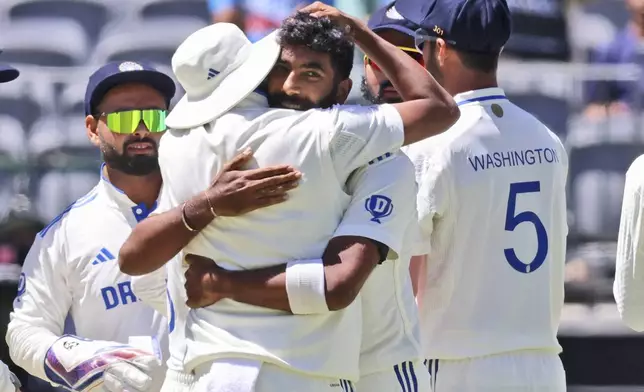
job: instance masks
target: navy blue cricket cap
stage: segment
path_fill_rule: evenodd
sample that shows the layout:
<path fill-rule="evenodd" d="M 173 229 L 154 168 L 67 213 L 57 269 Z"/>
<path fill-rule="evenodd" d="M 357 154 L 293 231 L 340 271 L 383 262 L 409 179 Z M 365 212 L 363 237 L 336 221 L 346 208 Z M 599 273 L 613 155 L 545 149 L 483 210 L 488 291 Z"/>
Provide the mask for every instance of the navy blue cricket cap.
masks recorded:
<path fill-rule="evenodd" d="M 159 91 L 164 97 L 168 105 L 175 93 L 176 87 L 172 78 L 164 73 L 157 70 L 150 64 L 143 62 L 138 62 L 126 61 L 124 62 L 111 62 L 101 67 L 90 76 L 85 95 L 85 111 L 86 115 L 95 114 L 96 107 L 108 91 L 116 86 L 128 83 L 139 83 L 147 85 Z"/>
<path fill-rule="evenodd" d="M 12 81 L 16 79 L 19 75 L 19 71 L 16 69 L 10 66 L 4 64 L 0 64 L 0 83 L 4 83 Z M 0 53 L 2 52 L 1 50 Z"/>
<path fill-rule="evenodd" d="M 499 54 L 511 35 L 511 14 L 506 0 L 396 0 L 396 7 L 399 13 L 412 22 L 417 24 L 431 36 L 444 39 L 448 43 L 461 50 L 478 53 Z"/>
<path fill-rule="evenodd" d="M 372 31 L 376 32 L 388 29 L 392 29 L 413 37 L 415 36 L 415 31 L 420 27 L 402 16 L 395 7 L 396 1 L 392 1 L 387 5 L 376 10 L 372 14 L 368 22 L 368 26 Z"/>

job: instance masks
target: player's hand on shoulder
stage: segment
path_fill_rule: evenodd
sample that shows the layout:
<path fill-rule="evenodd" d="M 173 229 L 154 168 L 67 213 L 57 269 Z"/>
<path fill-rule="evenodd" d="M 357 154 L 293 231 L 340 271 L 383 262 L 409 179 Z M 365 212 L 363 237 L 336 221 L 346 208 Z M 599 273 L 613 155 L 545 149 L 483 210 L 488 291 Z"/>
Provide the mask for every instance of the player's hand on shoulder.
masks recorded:
<path fill-rule="evenodd" d="M 116 392 L 141 392 L 148 391 L 153 385 L 153 373 L 158 377 L 162 364 L 160 358 L 153 353 L 129 345 L 106 341 L 91 340 L 77 337 L 72 335 L 64 335 L 53 344 L 48 350 L 45 361 L 45 373 L 51 382 L 71 390 L 81 392 L 93 390 Z"/>
<path fill-rule="evenodd" d="M 188 254 L 185 259 L 188 268 L 185 273 L 186 281 L 184 285 L 186 290 L 187 298 L 186 305 L 191 308 L 200 308 L 209 306 L 226 297 L 226 293 L 230 284 L 227 271 L 216 264 L 214 260 L 205 257 L 192 254 Z"/>
<path fill-rule="evenodd" d="M 238 155 L 226 164 L 214 180 L 211 186 L 206 193 L 216 214 L 220 216 L 237 216 L 261 208 L 284 202 L 288 197 L 287 192 L 297 187 L 302 174 L 290 165 L 279 165 L 263 168 L 245 170 L 244 166 L 252 159 L 253 152 L 249 149 Z"/>

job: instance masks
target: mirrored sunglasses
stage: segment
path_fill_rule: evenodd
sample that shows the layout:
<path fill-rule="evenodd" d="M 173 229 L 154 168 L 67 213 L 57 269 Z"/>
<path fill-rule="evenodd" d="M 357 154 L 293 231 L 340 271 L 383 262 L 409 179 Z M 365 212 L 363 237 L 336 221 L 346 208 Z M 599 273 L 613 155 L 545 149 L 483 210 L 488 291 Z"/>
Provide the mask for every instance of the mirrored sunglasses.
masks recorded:
<path fill-rule="evenodd" d="M 413 48 L 399 46 L 397 47 L 403 51 L 415 60 L 422 66 L 424 67 L 424 61 L 423 57 L 422 52 L 414 48 Z M 382 70 L 375 62 L 365 55 L 364 60 L 365 64 L 371 65 L 375 69 L 382 72 Z"/>
<path fill-rule="evenodd" d="M 105 116 L 107 126 L 112 132 L 120 134 L 134 134 L 142 120 L 150 133 L 164 132 L 167 128 L 165 122 L 167 111 L 159 109 L 146 109 L 144 110 L 131 110 L 108 113 L 102 113 L 100 117 Z"/>

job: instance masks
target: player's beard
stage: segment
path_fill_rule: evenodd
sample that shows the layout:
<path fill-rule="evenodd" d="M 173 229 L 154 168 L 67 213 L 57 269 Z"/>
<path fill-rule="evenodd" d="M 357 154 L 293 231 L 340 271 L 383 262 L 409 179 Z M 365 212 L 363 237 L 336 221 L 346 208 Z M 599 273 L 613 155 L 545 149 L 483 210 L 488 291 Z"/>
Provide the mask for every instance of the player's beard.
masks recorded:
<path fill-rule="evenodd" d="M 386 99 L 383 96 L 383 92 L 385 88 L 394 86 L 387 80 L 380 83 L 378 93 L 377 95 L 374 95 L 367 84 L 366 78 L 363 75 L 360 88 L 363 98 L 367 101 L 373 104 L 380 104 L 387 103 L 391 104 L 395 103 L 399 103 L 403 101 L 401 97 L 394 98 L 393 97 Z"/>
<path fill-rule="evenodd" d="M 282 93 L 270 94 L 268 97 L 269 106 L 275 108 L 286 108 L 304 111 L 316 108 L 328 108 L 338 103 L 337 99 L 338 85 L 334 85 L 332 91 L 317 102 L 314 102 L 308 99 L 300 97 L 292 96 Z"/>
<path fill-rule="evenodd" d="M 157 143 L 153 140 L 149 138 L 133 139 L 126 141 L 123 146 L 123 153 L 120 154 L 115 147 L 107 143 L 101 137 L 101 151 L 104 161 L 109 168 L 122 172 L 128 175 L 139 176 L 144 176 L 160 171 L 158 160 L 158 150 Z M 141 142 L 150 143 L 154 149 L 154 155 L 127 155 L 127 148 L 131 143 Z"/>

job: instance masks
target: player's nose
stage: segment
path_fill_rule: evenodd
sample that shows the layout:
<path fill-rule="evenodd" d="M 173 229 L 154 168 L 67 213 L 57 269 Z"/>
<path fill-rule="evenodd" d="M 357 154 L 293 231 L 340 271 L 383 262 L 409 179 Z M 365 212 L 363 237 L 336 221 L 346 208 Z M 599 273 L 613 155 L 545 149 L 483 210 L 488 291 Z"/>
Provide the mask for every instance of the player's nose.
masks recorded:
<path fill-rule="evenodd" d="M 148 136 L 150 132 L 145 124 L 143 120 L 141 120 L 138 125 L 133 135 L 133 136 L 141 138 Z"/>
<path fill-rule="evenodd" d="M 298 95 L 300 92 L 300 88 L 297 79 L 296 75 L 292 72 L 284 81 L 282 88 L 283 92 L 287 95 Z"/>

